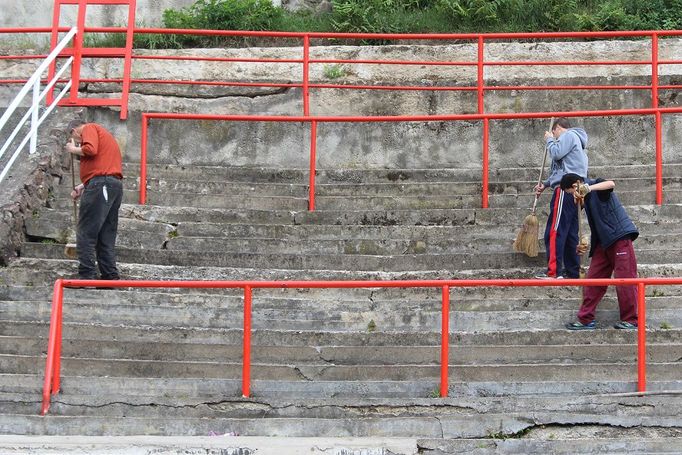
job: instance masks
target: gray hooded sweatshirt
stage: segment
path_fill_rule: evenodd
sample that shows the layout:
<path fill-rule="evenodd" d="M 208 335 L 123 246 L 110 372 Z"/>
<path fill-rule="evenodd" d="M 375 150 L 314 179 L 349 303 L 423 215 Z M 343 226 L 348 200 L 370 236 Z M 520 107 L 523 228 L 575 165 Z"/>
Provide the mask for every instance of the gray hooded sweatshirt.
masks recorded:
<path fill-rule="evenodd" d="M 579 175 L 583 179 L 587 178 L 588 158 L 584 150 L 587 145 L 588 136 L 584 129 L 580 128 L 571 128 L 566 131 L 557 139 L 551 138 L 547 139 L 547 153 L 551 160 L 549 176 L 543 183 L 546 187 L 555 187 L 559 185 L 562 178 L 565 174 L 572 173 Z"/>

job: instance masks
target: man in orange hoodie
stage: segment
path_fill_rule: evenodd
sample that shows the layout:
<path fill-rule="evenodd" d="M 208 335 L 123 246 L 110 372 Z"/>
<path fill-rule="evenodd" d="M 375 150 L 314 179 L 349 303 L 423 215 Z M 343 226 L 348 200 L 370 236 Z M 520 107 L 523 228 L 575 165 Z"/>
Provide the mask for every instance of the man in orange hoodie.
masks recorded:
<path fill-rule="evenodd" d="M 80 161 L 80 179 L 82 183 L 73 189 L 71 196 L 74 200 L 80 198 L 80 204 L 76 243 L 79 263 L 78 272 L 80 279 L 97 279 L 96 259 L 101 280 L 116 280 L 120 278 L 116 263 L 115 246 L 118 224 L 118 213 L 122 199 L 122 160 L 120 148 L 111 133 L 99 124 L 73 120 L 67 125 L 70 138 L 65 147 L 66 151 L 76 156 Z"/>

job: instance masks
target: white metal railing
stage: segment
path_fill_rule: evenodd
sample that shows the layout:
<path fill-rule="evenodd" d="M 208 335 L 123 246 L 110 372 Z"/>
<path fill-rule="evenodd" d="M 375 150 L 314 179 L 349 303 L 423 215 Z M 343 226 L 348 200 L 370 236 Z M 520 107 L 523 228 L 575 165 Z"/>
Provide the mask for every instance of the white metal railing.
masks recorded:
<path fill-rule="evenodd" d="M 30 140 L 29 154 L 36 152 L 38 128 L 72 86 L 72 80 L 68 81 L 50 105 L 46 107 L 44 112 L 40 115 L 40 106 L 43 100 L 64 73 L 71 65 L 74 57 L 70 57 L 52 79 L 48 81 L 42 92 L 40 90 L 42 74 L 47 70 L 49 66 L 77 33 L 77 28 L 73 27 L 69 31 L 35 71 L 8 107 L 0 119 L 0 132 L 11 116 L 30 91 L 32 91 L 32 102 L 30 108 L 18 123 L 0 150 L 0 160 L 10 146 L 21 129 L 30 117 L 30 130 L 23 139 L 0 173 L 0 183 L 2 181 L 25 145 Z"/>

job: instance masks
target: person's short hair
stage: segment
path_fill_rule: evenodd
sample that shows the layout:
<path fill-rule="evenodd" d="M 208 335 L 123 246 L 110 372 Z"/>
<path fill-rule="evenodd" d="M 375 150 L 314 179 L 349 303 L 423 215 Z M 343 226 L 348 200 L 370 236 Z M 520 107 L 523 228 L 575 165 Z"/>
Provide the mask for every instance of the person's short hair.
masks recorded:
<path fill-rule="evenodd" d="M 559 126 L 565 129 L 567 129 L 571 128 L 571 125 L 568 119 L 564 117 L 562 117 L 557 119 L 552 123 L 552 127 L 551 130 L 553 131 L 555 130 L 557 126 Z"/>
<path fill-rule="evenodd" d="M 67 126 L 67 132 L 69 133 L 76 128 L 82 125 L 86 124 L 86 122 L 80 119 L 74 119 L 69 122 Z"/>
<path fill-rule="evenodd" d="M 573 173 L 568 173 L 570 174 L 565 174 L 562 178 L 560 184 L 560 189 L 565 190 L 572 187 L 574 183 L 578 182 L 582 182 L 583 179 L 578 175 Z"/>

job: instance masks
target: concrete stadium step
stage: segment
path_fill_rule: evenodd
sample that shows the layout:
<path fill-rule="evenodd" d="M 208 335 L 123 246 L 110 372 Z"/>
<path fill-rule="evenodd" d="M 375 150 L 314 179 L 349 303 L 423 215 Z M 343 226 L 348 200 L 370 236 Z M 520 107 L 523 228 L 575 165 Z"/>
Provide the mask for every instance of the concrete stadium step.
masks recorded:
<path fill-rule="evenodd" d="M 118 401 L 109 397 L 127 397 L 124 402 L 158 403 L 162 404 L 182 398 L 196 402 L 209 402 L 236 401 L 242 398 L 242 379 L 123 377 L 90 377 L 62 375 L 60 394 L 55 401 L 80 401 L 93 396 L 93 407 Z M 252 380 L 250 400 L 304 400 L 302 404 L 306 406 L 313 400 L 327 401 L 335 399 L 361 399 L 365 400 L 433 398 L 439 396 L 439 380 L 420 380 L 402 381 L 322 381 Z M 496 407 L 530 397 L 550 397 L 551 401 L 569 396 L 576 398 L 607 394 L 637 395 L 636 379 L 623 378 L 612 381 L 592 381 L 585 378 L 575 381 L 558 381 L 544 380 L 535 382 L 499 381 L 493 382 L 469 381 L 463 382 L 451 377 L 449 383 L 449 397 L 460 400 L 470 397 L 490 397 Z M 42 399 L 43 373 L 37 374 L 0 374 L 0 385 L 5 394 L 28 394 L 31 403 L 39 403 Z M 653 394 L 679 391 L 682 386 L 682 380 L 652 381 L 649 377 L 646 390 Z"/>
<path fill-rule="evenodd" d="M 414 455 L 419 452 L 416 438 L 360 438 L 354 437 L 332 438 L 325 437 L 295 438 L 283 436 L 252 437 L 229 436 L 213 431 L 207 436 L 184 436 L 180 437 L 158 436 L 46 436 L 0 436 L 0 449 L 5 455 L 24 454 L 24 449 L 32 454 L 51 455 L 69 453 L 86 446 L 90 455 L 109 455 L 114 452 L 120 455 L 154 454 L 159 455 L 183 455 L 194 453 L 232 455 L 257 453 L 261 455 L 294 455 L 305 453 L 312 455 L 321 455 L 333 450 L 337 453 L 363 453 L 372 454 L 387 451 L 396 455 Z"/>
<path fill-rule="evenodd" d="M 560 455 L 615 453 L 624 450 L 633 455 L 682 453 L 682 445 L 675 436 L 660 436 L 656 434 L 651 437 L 643 438 L 636 435 L 606 437 L 592 434 L 580 438 L 570 435 L 563 437 L 563 432 L 557 430 L 546 435 L 547 439 L 509 439 L 503 436 L 489 438 L 461 439 L 375 438 L 341 438 L 319 437 L 304 438 L 286 437 L 250 437 L 217 435 L 208 437 L 98 436 L 0 436 L 0 447 L 8 454 L 20 454 L 22 450 L 48 455 L 70 452 L 79 447 L 88 447 L 88 453 L 95 455 L 109 455 L 112 449 L 123 455 L 137 455 L 141 450 L 160 455 L 177 455 L 191 453 L 201 450 L 211 454 L 215 453 L 228 454 L 257 453 L 261 455 L 297 455 L 303 453 L 312 455 L 325 454 L 332 450 L 339 453 L 414 455 L 427 452 L 436 455 L 459 453 L 473 453 L 478 455 L 499 454 L 519 454 L 544 455 L 549 453 Z M 604 427 L 594 426 L 595 431 Z"/>
<path fill-rule="evenodd" d="M 23 429 L 22 434 L 55 434 L 58 427 L 65 434 L 133 435 L 142 433 L 164 435 L 206 435 L 217 431 L 249 436 L 314 436 L 416 437 L 430 439 L 512 437 L 535 431 L 553 430 L 552 422 L 569 421 L 587 427 L 607 429 L 615 426 L 628 428 L 651 429 L 652 436 L 674 437 L 680 434 L 680 423 L 674 411 L 679 411 L 679 405 L 661 400 L 639 400 L 652 411 L 624 416 L 610 414 L 622 406 L 634 406 L 637 401 L 624 399 L 606 401 L 595 399 L 597 407 L 573 398 L 573 405 L 552 404 L 553 399 L 532 399 L 515 409 L 497 411 L 491 406 L 466 400 L 443 400 L 437 405 L 434 400 L 425 400 L 362 403 L 338 401 L 327 407 L 339 409 L 352 408 L 352 416 L 337 415 L 332 408 L 332 416 L 310 403 L 303 415 L 277 416 L 277 412 L 255 419 L 224 416 L 209 418 L 181 416 L 185 410 L 182 406 L 168 407 L 166 417 L 82 415 L 52 415 L 45 417 L 27 414 L 10 415 L 13 419 L 5 424 L 8 433 L 18 433 L 17 428 Z M 216 403 L 214 414 L 221 414 L 220 403 Z M 415 408 L 422 408 L 413 414 L 409 411 Z M 667 405 L 673 412 L 664 412 Z M 275 404 L 265 410 L 279 407 Z M 222 408 L 229 409 L 229 402 Z M 202 406 L 194 406 L 201 412 Z"/>
<path fill-rule="evenodd" d="M 228 224 L 197 222 L 163 223 L 121 217 L 119 227 L 120 244 L 141 244 L 162 245 L 165 240 L 177 237 L 225 237 L 235 239 L 245 238 L 274 239 L 338 240 L 351 239 L 355 240 L 376 239 L 439 241 L 450 240 L 452 244 L 454 238 L 461 239 L 472 237 L 476 239 L 501 239 L 512 240 L 516 235 L 516 231 L 523 221 L 521 217 L 517 225 L 488 226 L 484 229 L 477 231 L 470 225 L 453 226 L 407 225 L 378 226 L 374 225 L 264 224 Z M 26 232 L 29 237 L 62 240 L 73 231 L 72 213 L 45 209 L 40 211 L 31 219 L 27 220 Z M 634 217 L 642 237 L 682 232 L 682 227 L 677 223 L 663 221 L 646 216 L 641 219 Z"/>
<path fill-rule="evenodd" d="M 147 164 L 147 174 L 150 179 L 186 181 L 210 180 L 252 183 L 280 182 L 292 184 L 308 184 L 309 169 L 290 169 L 223 166 L 188 166 L 168 164 Z M 426 169 L 397 169 L 317 169 L 316 182 L 320 184 L 369 182 L 367 183 L 400 183 L 446 181 L 462 182 L 473 181 L 480 183 L 482 170 L 478 168 L 464 169 L 448 168 Z M 629 165 L 590 166 L 590 176 L 620 181 L 629 178 L 646 178 L 653 179 L 655 175 L 655 165 L 627 164 Z M 512 181 L 536 182 L 540 167 L 502 168 L 491 166 L 490 179 L 492 183 Z M 135 181 L 140 172 L 138 163 L 126 162 L 122 168 L 128 180 Z M 680 174 L 681 163 L 666 163 L 664 167 L 664 178 L 676 179 Z"/>
<path fill-rule="evenodd" d="M 336 332 L 315 330 L 303 331 L 278 330 L 271 328 L 252 330 L 252 342 L 254 346 L 285 346 L 289 348 L 301 347 L 306 348 L 343 347 L 351 352 L 354 348 L 367 346 L 378 349 L 374 356 L 383 355 L 379 348 L 388 347 L 404 347 L 411 349 L 440 345 L 440 333 L 433 330 L 407 333 L 390 331 Z M 64 322 L 64 340 L 115 341 L 125 343 L 135 343 L 143 340 L 160 344 L 187 343 L 217 345 L 242 345 L 243 330 L 235 328 L 215 328 L 136 325 L 118 325 L 84 322 Z M 578 332 L 573 332 L 561 329 L 548 329 L 542 330 L 527 328 L 523 330 L 490 332 L 453 332 L 450 342 L 458 359 L 467 359 L 472 348 L 484 351 L 490 347 L 501 346 L 500 352 L 504 352 L 507 346 L 548 346 L 575 345 L 579 346 L 594 344 L 598 350 L 600 345 L 631 345 L 635 343 L 636 331 L 601 330 Z M 33 338 L 47 339 L 49 321 L 33 320 L 6 320 L 0 320 L 0 335 L 8 337 L 26 337 L 26 330 L 32 330 Z M 648 345 L 682 344 L 680 328 L 658 329 L 649 327 L 647 331 Z M 41 351 L 34 351 L 33 355 L 39 355 Z M 531 358 L 536 354 L 529 353 Z"/>
<path fill-rule="evenodd" d="M 183 250 L 181 254 L 175 250 L 148 250 L 136 248 L 117 247 L 116 251 L 118 263 L 145 263 L 172 266 L 187 266 L 239 267 L 304 270 L 341 270 L 401 272 L 436 270 L 442 269 L 455 271 L 464 268 L 506 269 L 527 266 L 542 268 L 544 261 L 543 257 L 530 258 L 512 251 L 496 254 L 481 254 L 474 252 L 431 254 L 400 254 L 387 255 L 365 254 L 323 254 L 277 253 L 235 252 Z M 26 242 L 22 246 L 22 256 L 31 258 L 56 259 L 64 257 L 64 246 L 59 244 Z M 641 263 L 675 263 L 681 255 L 677 250 L 658 251 L 653 249 L 650 253 L 639 250 L 637 260 Z"/>
<path fill-rule="evenodd" d="M 442 309 L 440 292 L 429 289 L 421 291 L 415 289 L 393 292 L 383 289 L 354 290 L 350 289 L 320 289 L 313 292 L 284 289 L 254 289 L 254 312 L 264 314 L 275 311 L 296 315 L 298 312 L 327 313 L 332 316 L 337 312 L 368 312 L 383 313 L 438 312 Z M 101 305 L 113 310 L 139 306 L 148 308 L 150 312 L 156 309 L 171 309 L 183 306 L 204 310 L 238 312 L 243 309 L 243 289 L 225 289 L 215 293 L 203 294 L 199 292 L 173 293 L 173 289 L 165 290 L 125 289 L 105 290 L 73 289 L 65 288 L 63 301 L 70 305 Z M 509 288 L 488 294 L 485 289 L 476 294 L 463 292 L 459 289 L 451 289 L 450 295 L 454 311 L 461 312 L 545 311 L 574 309 L 581 298 L 581 292 L 570 286 L 550 289 L 535 289 L 533 294 L 526 288 Z M 6 312 L 14 305 L 25 310 L 26 314 L 51 304 L 53 289 L 45 286 L 40 291 L 34 287 L 0 288 L 0 300 L 7 303 Z M 675 288 L 666 292 L 654 291 L 647 292 L 647 307 L 655 310 L 674 309 L 680 306 L 682 298 Z M 608 291 L 603 301 L 602 308 L 616 308 L 615 293 Z"/>
<path fill-rule="evenodd" d="M 533 258 L 511 251 L 497 253 L 472 251 L 457 253 L 425 254 L 403 253 L 379 255 L 377 251 L 369 251 L 370 254 L 310 254 L 294 252 L 288 253 L 251 252 L 247 250 L 242 252 L 202 251 L 196 249 L 174 250 L 165 249 L 155 250 L 121 247 L 116 248 L 118 263 L 145 263 L 172 266 L 259 268 L 306 270 L 341 270 L 401 272 L 437 270 L 449 270 L 453 272 L 474 269 L 494 269 L 498 270 L 531 267 L 540 270 L 545 266 L 545 259 L 541 256 Z M 640 249 L 636 251 L 639 264 L 676 264 L 682 255 L 679 249 L 674 247 L 662 250 L 654 244 L 652 249 Z M 21 252 L 23 257 L 50 259 L 64 258 L 64 246 L 59 244 L 26 242 L 22 246 Z"/>
<path fill-rule="evenodd" d="M 644 438 L 638 435 L 638 431 L 621 430 L 609 437 L 604 435 L 604 428 L 599 426 L 591 426 L 592 433 L 583 427 L 568 434 L 560 427 L 556 426 L 543 432 L 537 432 L 533 431 L 519 439 L 501 437 L 486 439 L 444 439 L 420 440 L 416 443 L 420 451 L 435 455 L 443 455 L 457 453 L 474 453 L 478 455 L 509 454 L 541 455 L 550 454 L 560 455 L 622 453 L 637 455 L 669 454 L 682 452 L 682 442 L 677 435 L 677 430 L 663 431 L 661 437 L 657 434 L 652 437 Z"/>
<path fill-rule="evenodd" d="M 339 211 L 362 210 L 412 210 L 477 208 L 481 206 L 481 195 L 477 194 L 430 195 L 409 196 L 397 195 L 375 196 L 350 196 L 346 195 L 334 196 L 316 196 L 315 201 L 316 210 L 332 210 Z M 256 196 L 250 197 L 230 195 L 163 192 L 159 193 L 149 192 L 147 196 L 147 202 L 154 205 L 227 209 L 277 210 L 302 211 L 308 208 L 307 197 L 298 198 L 286 196 Z M 489 207 L 508 208 L 530 208 L 534 199 L 532 193 L 522 194 L 489 194 Z M 624 206 L 655 204 L 655 192 L 653 188 L 649 190 L 635 191 L 619 190 L 618 195 Z M 682 202 L 682 190 L 669 189 L 664 192 L 664 204 L 678 204 Z M 139 201 L 139 194 L 131 190 L 124 190 L 123 202 L 133 205 Z M 54 201 L 53 207 L 67 210 L 73 204 L 69 199 L 61 198 Z M 545 195 L 540 201 L 540 205 L 549 205 L 549 196 Z"/>
<path fill-rule="evenodd" d="M 456 274 L 443 270 L 433 270 L 402 272 L 372 271 L 316 270 L 236 268 L 224 267 L 192 267 L 157 265 L 149 263 L 119 263 L 121 274 L 125 279 L 136 280 L 246 280 L 258 281 L 287 280 L 409 280 L 480 279 L 531 278 L 538 272 L 538 268 L 478 269 L 461 269 Z M 0 269 L 0 281 L 20 286 L 52 286 L 57 278 L 76 277 L 76 261 L 61 259 L 45 259 L 22 257 L 11 262 L 9 267 Z M 638 265 L 638 274 L 642 277 L 651 277 L 680 276 L 682 272 L 682 264 L 645 264 Z M 670 289 L 680 288 L 664 285 L 648 287 L 650 291 L 655 289 L 664 294 Z M 536 288 L 521 292 L 537 293 Z"/>
<path fill-rule="evenodd" d="M 254 344 L 251 359 L 256 364 L 283 362 L 301 365 L 327 362 L 331 365 L 394 365 L 407 364 L 428 365 L 439 364 L 440 346 L 370 346 L 363 347 L 338 345 L 330 346 L 282 346 Z M 467 365 L 481 364 L 580 363 L 587 361 L 598 363 L 636 362 L 636 344 L 608 344 L 588 345 L 569 344 L 536 346 L 518 345 L 487 345 L 467 346 L 453 345 L 449 360 L 454 364 Z M 83 359 L 94 358 L 145 361 L 143 360 L 181 362 L 185 361 L 222 362 L 241 362 L 242 344 L 195 343 L 179 340 L 162 343 L 158 342 L 150 347 L 148 342 L 136 341 L 74 339 L 65 334 L 62 350 L 64 358 Z M 47 349 L 47 338 L 1 336 L 2 345 L 0 355 L 30 357 Z M 678 360 L 682 343 L 654 343 L 650 341 L 647 346 L 649 352 L 648 361 L 654 363 L 672 363 Z"/>
<path fill-rule="evenodd" d="M 438 301 L 432 300 L 427 306 L 418 301 L 388 304 L 363 302 L 364 306 L 340 304 L 314 307 L 316 300 L 311 301 L 307 307 L 279 308 L 268 302 L 268 297 L 258 296 L 254 301 L 252 324 L 254 328 L 282 330 L 387 331 L 414 331 L 427 330 L 440 326 L 441 314 Z M 157 305 L 126 303 L 104 304 L 96 301 L 74 302 L 67 297 L 64 304 L 65 322 L 79 322 L 133 324 L 140 319 L 147 325 L 216 328 L 240 328 L 242 324 L 242 302 L 236 299 L 232 304 L 187 304 L 178 299 L 176 303 Z M 571 304 L 562 306 L 553 305 L 550 299 L 536 305 L 524 299 L 490 308 L 490 307 L 466 303 L 452 307 L 450 315 L 451 331 L 459 332 L 506 330 L 520 330 L 531 327 L 546 329 L 563 328 L 564 324 L 574 319 L 580 301 L 578 293 L 570 300 Z M 682 327 L 682 317 L 679 313 L 682 298 L 676 297 L 663 300 L 647 298 L 648 323 L 651 328 L 667 327 Z M 51 302 L 4 301 L 0 316 L 5 319 L 29 321 L 49 319 Z M 620 319 L 615 302 L 610 297 L 599 309 L 596 316 L 600 327 L 609 327 Z M 100 298 L 108 295 L 102 291 Z"/>

